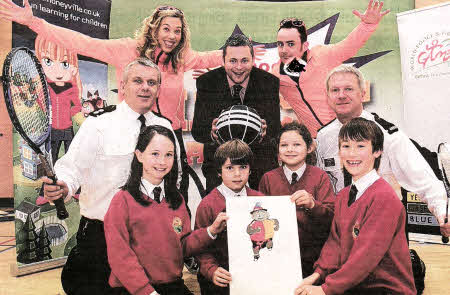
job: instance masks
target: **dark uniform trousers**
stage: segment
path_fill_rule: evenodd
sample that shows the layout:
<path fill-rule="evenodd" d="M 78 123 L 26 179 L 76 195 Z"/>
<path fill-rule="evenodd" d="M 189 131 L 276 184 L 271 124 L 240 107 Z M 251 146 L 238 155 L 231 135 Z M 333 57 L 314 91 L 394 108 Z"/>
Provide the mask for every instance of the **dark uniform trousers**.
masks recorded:
<path fill-rule="evenodd" d="M 77 245 L 71 250 L 61 275 L 61 280 L 64 291 L 69 295 L 85 295 L 110 294 L 112 289 L 109 285 L 108 281 L 111 271 L 108 263 L 105 237 L 104 233 L 103 222 L 99 220 L 88 219 L 82 215 L 77 234 Z"/>
<path fill-rule="evenodd" d="M 158 294 L 163 295 L 194 295 L 185 285 L 183 280 L 181 279 L 174 282 L 164 284 L 152 285 Z M 126 289 L 122 287 L 123 288 L 114 288 L 111 294 L 109 295 L 131 295 Z"/>

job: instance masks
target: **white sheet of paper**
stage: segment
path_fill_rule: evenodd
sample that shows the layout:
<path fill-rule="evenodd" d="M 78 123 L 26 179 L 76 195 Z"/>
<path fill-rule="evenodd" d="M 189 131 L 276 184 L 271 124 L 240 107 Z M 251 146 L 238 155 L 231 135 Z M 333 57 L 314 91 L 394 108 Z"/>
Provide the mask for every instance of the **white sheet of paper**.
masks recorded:
<path fill-rule="evenodd" d="M 227 222 L 227 231 L 229 255 L 229 264 L 232 281 L 230 285 L 230 295 L 255 294 L 261 295 L 268 294 L 293 294 L 295 289 L 302 280 L 300 253 L 295 205 L 290 200 L 289 196 L 281 196 L 271 197 L 265 196 L 263 197 L 231 198 L 226 199 L 227 214 L 229 218 Z M 252 213 L 257 203 L 269 214 L 268 219 L 277 219 L 279 226 L 278 230 L 273 230 L 274 221 L 267 224 L 264 238 L 272 236 L 273 246 L 269 251 L 267 246 L 260 249 L 258 259 L 254 260 L 253 244 L 247 230 L 248 225 L 253 221 Z"/>

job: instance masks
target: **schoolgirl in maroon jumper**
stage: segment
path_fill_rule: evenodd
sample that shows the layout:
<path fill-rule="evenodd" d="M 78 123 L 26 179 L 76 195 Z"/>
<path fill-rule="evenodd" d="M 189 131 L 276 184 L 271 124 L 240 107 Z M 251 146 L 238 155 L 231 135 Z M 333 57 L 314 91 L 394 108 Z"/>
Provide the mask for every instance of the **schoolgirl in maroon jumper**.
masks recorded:
<path fill-rule="evenodd" d="M 266 173 L 262 178 L 259 185 L 259 190 L 265 195 L 273 196 L 284 195 L 291 195 L 291 200 L 296 203 L 296 209 L 303 278 L 313 273 L 313 264 L 319 257 L 323 245 L 328 237 L 330 225 L 333 218 L 333 213 L 335 196 L 328 175 L 324 171 L 317 167 L 306 164 L 307 160 L 314 151 L 312 137 L 306 126 L 295 121 L 282 126 L 278 140 L 278 150 L 282 166 Z"/>
<path fill-rule="evenodd" d="M 330 235 L 323 248 L 319 259 L 316 263 L 314 274 L 304 279 L 294 294 L 307 295 L 359 294 L 376 295 L 412 295 L 416 294 L 409 251 L 405 233 L 405 209 L 391 186 L 377 174 L 376 170 L 379 166 L 383 147 L 383 133 L 376 123 L 359 117 L 353 119 L 342 127 L 339 134 L 339 154 L 344 167 L 352 176 L 352 185 L 341 190 L 336 197 L 335 216 L 332 223 Z"/>
<path fill-rule="evenodd" d="M 111 267 L 110 285 L 116 289 L 114 294 L 163 295 L 192 294 L 184 284 L 182 279 L 183 257 L 194 255 L 211 243 L 217 234 L 225 228 L 226 214 L 220 214 L 210 226 L 191 232 L 191 224 L 184 200 L 176 188 L 177 173 L 175 138 L 173 132 L 166 128 L 158 125 L 153 125 L 145 128 L 139 136 L 129 178 L 121 190 L 114 196 L 104 220 L 105 234 L 107 244 L 108 260 Z"/>
<path fill-rule="evenodd" d="M 253 159 L 253 153 L 247 144 L 238 139 L 233 139 L 219 146 L 215 153 L 214 158 L 217 171 L 222 180 L 222 184 L 215 188 L 200 202 L 196 213 L 195 228 L 201 228 L 211 225 L 220 214 L 226 210 L 226 198 L 240 198 L 250 196 L 263 196 L 260 192 L 253 190 L 246 186 L 250 173 L 250 169 Z M 198 278 L 200 289 L 202 295 L 225 295 L 229 294 L 229 284 L 232 280 L 232 276 L 229 270 L 227 234 L 223 232 L 217 236 L 217 238 L 207 249 L 207 250 L 196 256 L 200 265 L 200 269 L 198 274 Z"/>

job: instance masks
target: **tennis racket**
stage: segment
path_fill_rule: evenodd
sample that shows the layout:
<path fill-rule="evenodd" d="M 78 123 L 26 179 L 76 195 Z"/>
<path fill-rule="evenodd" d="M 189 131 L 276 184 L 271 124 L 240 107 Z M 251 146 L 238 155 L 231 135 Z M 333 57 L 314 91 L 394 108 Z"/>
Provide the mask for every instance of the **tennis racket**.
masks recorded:
<path fill-rule="evenodd" d="M 438 158 L 439 166 L 442 176 L 442 181 L 443 181 L 446 192 L 446 209 L 444 223 L 448 223 L 448 208 L 449 204 L 450 192 L 449 181 L 446 174 L 450 174 L 450 150 L 446 149 L 446 144 L 442 143 L 440 143 L 438 147 Z M 442 236 L 442 243 L 446 243 L 450 242 L 448 237 Z"/>
<path fill-rule="evenodd" d="M 5 101 L 8 113 L 13 125 L 17 131 L 30 147 L 38 155 L 41 162 L 47 175 L 55 184 L 57 179 L 53 169 L 50 150 L 51 112 L 51 106 L 49 94 L 45 77 L 41 65 L 35 55 L 30 49 L 21 47 L 12 50 L 7 56 L 4 62 L 2 78 Z M 54 201 L 59 219 L 66 219 L 69 215 L 64 204 L 63 197 Z"/>

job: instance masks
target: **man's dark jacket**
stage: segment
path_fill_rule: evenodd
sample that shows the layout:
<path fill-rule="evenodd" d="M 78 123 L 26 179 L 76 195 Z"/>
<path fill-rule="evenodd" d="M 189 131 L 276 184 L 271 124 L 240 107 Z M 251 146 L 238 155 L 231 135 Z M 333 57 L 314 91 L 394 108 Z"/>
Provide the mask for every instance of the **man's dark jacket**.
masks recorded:
<path fill-rule="evenodd" d="M 266 120 L 267 124 L 267 131 L 266 135 L 261 143 L 256 141 L 250 146 L 254 154 L 254 161 L 251 167 L 251 174 L 249 180 L 250 187 L 254 189 L 258 188 L 259 181 L 264 173 L 274 168 L 278 167 L 276 138 L 279 134 L 280 122 L 279 79 L 273 75 L 263 70 L 253 67 L 251 71 L 243 103 L 245 105 L 253 108 L 257 111 L 261 118 Z M 216 168 L 214 164 L 214 154 L 218 145 L 212 141 L 210 134 L 211 130 L 212 121 L 220 115 L 221 111 L 231 106 L 232 97 L 226 74 L 224 67 L 220 67 L 202 75 L 197 79 L 197 93 L 192 130 L 192 135 L 196 141 L 204 144 L 204 161 L 202 167 L 202 171 L 207 181 L 206 187 L 208 192 L 221 183 L 221 181 L 218 177 Z"/>

